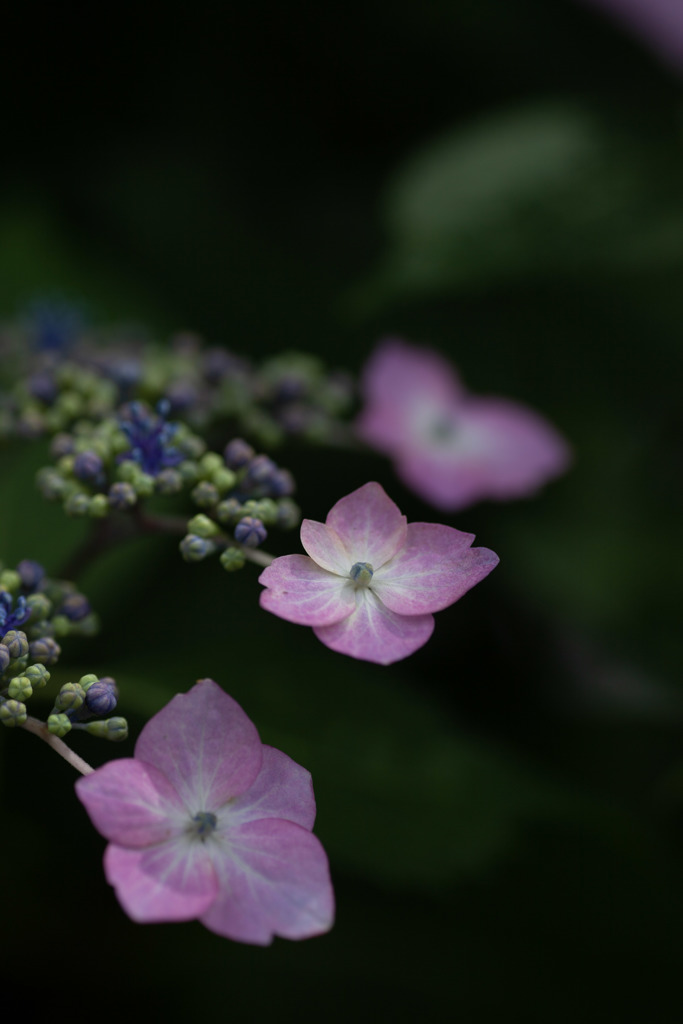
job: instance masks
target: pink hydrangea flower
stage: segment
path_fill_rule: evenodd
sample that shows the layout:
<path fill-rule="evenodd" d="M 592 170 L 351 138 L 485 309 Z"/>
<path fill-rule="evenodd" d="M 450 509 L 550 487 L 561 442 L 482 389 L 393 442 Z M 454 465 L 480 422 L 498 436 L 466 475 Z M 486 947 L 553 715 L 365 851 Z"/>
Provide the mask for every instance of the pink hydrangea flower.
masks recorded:
<path fill-rule="evenodd" d="M 679 0 L 584 0 L 603 9 L 631 27 L 646 40 L 667 60 L 679 70 L 683 70 L 683 3 Z"/>
<path fill-rule="evenodd" d="M 332 650 L 360 659 L 387 665 L 407 657 L 426 643 L 434 629 L 433 613 L 453 604 L 495 567 L 499 557 L 486 548 L 471 548 L 474 536 L 441 524 L 409 523 L 378 483 L 370 482 L 338 501 L 329 512 L 325 524 L 305 519 L 301 527 L 301 541 L 309 556 L 296 554 L 275 558 L 259 577 L 266 588 L 260 599 L 262 607 L 291 622 L 313 627 L 315 635 Z"/>
<path fill-rule="evenodd" d="M 104 856 L 105 873 L 126 913 L 137 922 L 183 921 L 198 918 L 209 930 L 238 941 L 267 946 L 275 935 L 296 940 L 323 933 L 333 925 L 334 902 L 327 860 L 321 844 L 311 832 L 316 812 L 310 774 L 283 753 L 261 743 L 256 728 L 236 702 L 210 679 L 200 680 L 188 693 L 178 695 L 145 725 L 135 746 L 135 757 L 112 761 L 76 782 L 76 789 L 96 828 L 110 841 Z"/>
<path fill-rule="evenodd" d="M 437 353 L 390 338 L 381 344 L 369 359 L 362 379 L 365 407 L 357 423 L 357 432 L 366 443 L 394 458 L 397 475 L 420 496 L 442 510 L 456 511 L 482 499 L 506 500 L 529 495 L 551 478 L 565 471 L 570 460 L 569 445 L 547 421 L 525 406 L 503 398 L 467 395 L 452 366 Z"/>

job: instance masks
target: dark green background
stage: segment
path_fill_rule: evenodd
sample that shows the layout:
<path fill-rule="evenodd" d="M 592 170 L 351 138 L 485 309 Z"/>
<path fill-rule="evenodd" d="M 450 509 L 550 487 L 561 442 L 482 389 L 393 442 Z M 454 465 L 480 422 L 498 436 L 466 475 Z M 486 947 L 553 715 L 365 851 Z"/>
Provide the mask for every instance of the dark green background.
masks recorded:
<path fill-rule="evenodd" d="M 502 556 L 499 569 L 461 603 L 438 616 L 434 639 L 411 659 L 387 669 L 335 656 L 307 632 L 258 611 L 256 571 L 228 578 L 215 563 L 186 566 L 170 541 L 138 544 L 96 563 L 79 581 L 104 619 L 100 639 L 65 645 L 61 681 L 89 671 L 116 675 L 133 732 L 174 693 L 210 674 L 240 701 L 263 735 L 312 770 L 319 807 L 317 832 L 329 851 L 338 899 L 338 923 L 327 937 L 260 950 L 223 941 L 196 924 L 143 927 L 128 922 L 101 876 L 101 842 L 72 793 L 73 771 L 25 733 L 1 735 L 3 951 L 36 1000 L 76 1001 L 94 1014 L 155 1012 L 231 1020 L 433 1020 L 451 1015 L 466 1023 L 679 1020 L 683 918 L 681 632 L 681 348 L 683 243 L 682 104 L 680 80 L 635 40 L 581 4 L 552 0 L 353 1 L 343 4 L 179 5 L 103 8 L 105 27 L 89 12 L 23 7 L 5 38 L 0 216 L 0 311 L 11 320 L 36 293 L 62 294 L 84 305 L 94 321 L 144 321 L 157 338 L 185 326 L 252 358 L 302 348 L 357 373 L 379 337 L 395 333 L 449 353 L 473 389 L 513 396 L 542 410 L 572 440 L 573 471 L 531 501 L 478 507 L 444 518 L 405 490 L 380 457 L 289 446 L 275 456 L 296 473 L 304 514 L 321 519 L 335 500 L 369 479 L 378 479 L 412 519 L 444 521 L 472 532 Z M 0 559 L 39 558 L 55 573 L 83 530 L 37 497 L 32 480 L 46 449 L 12 444 L 1 450 Z M 86 737 L 73 745 L 95 764 L 118 752 Z M 283 537 L 275 553 L 296 549 L 297 540 Z"/>

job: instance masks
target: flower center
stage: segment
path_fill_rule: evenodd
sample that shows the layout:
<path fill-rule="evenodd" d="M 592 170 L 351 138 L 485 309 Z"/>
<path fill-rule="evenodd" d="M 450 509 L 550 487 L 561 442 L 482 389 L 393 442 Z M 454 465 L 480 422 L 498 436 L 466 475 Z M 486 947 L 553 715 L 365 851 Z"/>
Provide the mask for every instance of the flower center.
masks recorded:
<path fill-rule="evenodd" d="M 187 831 L 192 835 L 195 836 L 203 842 L 214 832 L 217 825 L 217 820 L 216 815 L 211 812 L 202 811 L 197 813 L 192 819 Z"/>
<path fill-rule="evenodd" d="M 429 438 L 433 443 L 440 444 L 445 444 L 453 439 L 457 431 L 455 424 L 449 419 L 444 416 L 441 416 L 431 422 L 429 429 Z"/>
<path fill-rule="evenodd" d="M 374 572 L 372 565 L 366 562 L 357 562 L 351 567 L 349 575 L 356 585 L 366 587 L 370 585 Z"/>

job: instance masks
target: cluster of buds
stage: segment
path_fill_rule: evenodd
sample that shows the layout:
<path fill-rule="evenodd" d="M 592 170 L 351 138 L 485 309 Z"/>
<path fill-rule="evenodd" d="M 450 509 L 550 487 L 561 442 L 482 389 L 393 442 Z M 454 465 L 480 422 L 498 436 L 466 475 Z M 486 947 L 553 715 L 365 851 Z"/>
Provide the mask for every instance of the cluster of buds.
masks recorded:
<path fill-rule="evenodd" d="M 353 385 L 349 374 L 328 371 L 316 357 L 292 352 L 255 364 L 222 348 L 206 346 L 198 336 L 187 333 L 177 334 L 166 347 L 131 335 L 130 329 L 100 331 L 85 327 L 83 318 L 69 306 L 34 305 L 28 317 L 17 323 L 0 325 L 0 436 L 34 437 L 68 431 L 83 420 L 98 422 L 113 415 L 122 402 L 142 401 L 152 406 L 165 398 L 172 416 L 181 416 L 192 428 L 204 432 L 215 426 L 244 433 L 265 446 L 274 447 L 288 435 L 302 436 L 310 441 L 336 442 L 346 435 L 342 420 L 349 415 L 353 399 Z M 7 370 L 7 388 L 1 385 Z"/>
<path fill-rule="evenodd" d="M 202 510 L 188 521 L 186 535 L 180 543 L 180 551 L 186 561 L 199 561 L 220 551 L 220 562 L 227 571 L 237 570 L 244 565 L 248 551 L 262 545 L 271 526 L 289 530 L 299 524 L 300 510 L 291 497 L 295 488 L 294 479 L 288 470 L 279 468 L 267 455 L 259 454 L 243 439 L 235 438 L 226 445 L 222 456 L 213 452 L 206 453 L 200 460 L 198 466 L 200 478 L 191 493 L 192 500 Z"/>
<path fill-rule="evenodd" d="M 14 569 L 0 569 L 0 723 L 8 727 L 24 726 L 28 717 L 27 702 L 50 681 L 50 669 L 59 659 L 61 647 L 55 638 L 73 634 L 91 634 L 97 629 L 97 621 L 86 598 L 70 582 L 48 579 L 39 563 L 25 559 Z M 116 707 L 117 690 L 113 679 L 89 675 L 81 678 L 77 684 L 68 683 L 61 687 L 45 725 L 48 732 L 61 737 L 74 727 L 107 739 L 124 739 L 127 733 L 126 721 L 121 718 L 102 719 Z"/>

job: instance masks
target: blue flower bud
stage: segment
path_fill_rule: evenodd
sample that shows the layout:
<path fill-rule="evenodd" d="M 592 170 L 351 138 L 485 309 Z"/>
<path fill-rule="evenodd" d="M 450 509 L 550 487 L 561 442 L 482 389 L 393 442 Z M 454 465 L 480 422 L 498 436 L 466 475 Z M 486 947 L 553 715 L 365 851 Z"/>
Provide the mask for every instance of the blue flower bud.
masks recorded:
<path fill-rule="evenodd" d="M 61 648 L 52 637 L 42 637 L 30 643 L 29 648 L 30 657 L 34 661 L 47 665 L 51 665 L 56 663 L 61 653 Z"/>
<path fill-rule="evenodd" d="M 108 493 L 109 503 L 112 508 L 118 511 L 125 511 L 129 509 L 137 503 L 137 495 L 133 487 L 130 483 L 122 481 L 114 483 L 110 488 Z"/>
<path fill-rule="evenodd" d="M 262 543 L 267 537 L 267 531 L 261 520 L 250 516 L 246 516 L 235 526 L 234 533 L 235 540 L 239 543 L 249 547 L 255 547 Z"/>
<path fill-rule="evenodd" d="M 11 630 L 2 637 L 2 644 L 8 648 L 10 655 L 13 660 L 23 657 L 29 653 L 29 645 L 25 632 L 15 630 Z"/>
<path fill-rule="evenodd" d="M 254 449 L 245 441 L 240 438 L 235 438 L 228 443 L 224 450 L 224 458 L 226 466 L 231 469 L 236 470 L 246 466 L 249 461 L 254 457 Z"/>
<path fill-rule="evenodd" d="M 112 679 L 103 678 L 92 684 L 88 688 L 85 694 L 85 705 L 90 712 L 101 717 L 109 714 L 116 708 L 117 702 L 117 692 L 116 685 Z"/>
<path fill-rule="evenodd" d="M 95 482 L 103 479 L 103 470 L 104 466 L 102 458 L 95 452 L 91 450 L 87 450 L 76 454 L 73 465 L 73 474 L 80 480 L 84 482 Z"/>
<path fill-rule="evenodd" d="M 242 484 L 249 487 L 258 486 L 264 486 L 268 484 L 273 474 L 277 472 L 278 468 L 271 458 L 263 454 L 254 457 L 248 465 L 246 475 Z"/>
<path fill-rule="evenodd" d="M 34 374 L 28 378 L 27 385 L 27 389 L 31 396 L 37 399 L 47 405 L 52 405 L 56 398 L 58 393 L 58 386 L 52 374 L 45 371 Z"/>
<path fill-rule="evenodd" d="M 294 493 L 296 487 L 294 479 L 291 473 L 285 469 L 277 469 L 270 477 L 268 483 L 268 489 L 272 497 L 288 496 Z"/>
<path fill-rule="evenodd" d="M 24 703 L 13 699 L 0 702 L 0 721 L 4 726 L 11 727 L 22 726 L 26 721 L 28 716 L 26 707 Z"/>
<path fill-rule="evenodd" d="M 210 540 L 198 536 L 193 534 L 188 534 L 180 543 L 179 548 L 183 559 L 188 562 L 194 562 L 202 560 L 212 553 L 216 550 L 215 544 Z"/>

